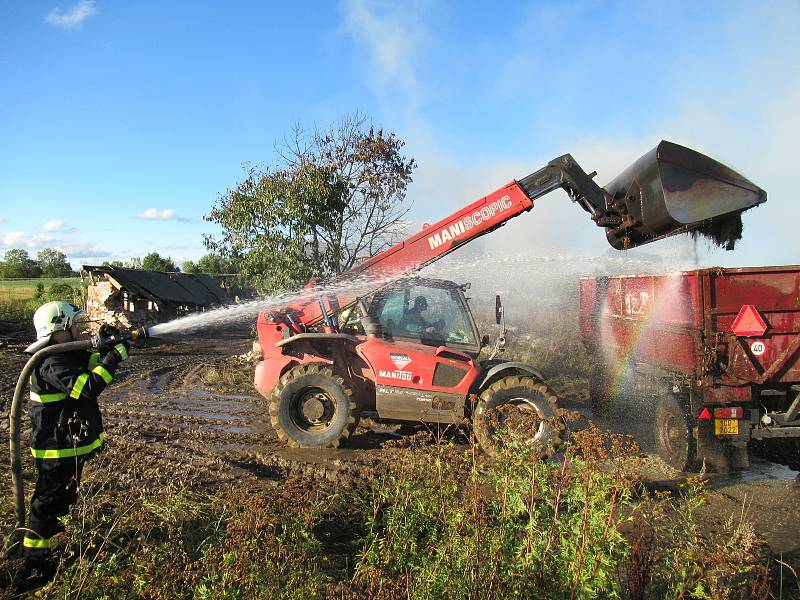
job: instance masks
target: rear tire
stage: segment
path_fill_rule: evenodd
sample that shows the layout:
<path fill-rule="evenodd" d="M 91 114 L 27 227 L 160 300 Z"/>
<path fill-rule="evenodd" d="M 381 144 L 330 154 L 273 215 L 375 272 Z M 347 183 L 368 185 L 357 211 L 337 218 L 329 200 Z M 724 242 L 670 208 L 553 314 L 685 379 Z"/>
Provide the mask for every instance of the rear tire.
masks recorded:
<path fill-rule="evenodd" d="M 657 406 L 654 425 L 654 432 L 657 454 L 667 465 L 681 472 L 694 471 L 697 459 L 697 447 L 693 434 L 691 417 L 677 397 L 673 395 L 667 395 L 660 399 Z"/>
<path fill-rule="evenodd" d="M 271 397 L 269 407 L 270 421 L 280 440 L 293 447 L 321 448 L 330 447 L 335 448 L 352 434 L 356 427 L 359 411 L 353 399 L 353 392 L 343 377 L 334 373 L 330 366 L 319 364 L 308 364 L 294 367 L 282 376 Z"/>
<path fill-rule="evenodd" d="M 514 435 L 513 424 L 509 418 L 497 409 L 518 407 L 524 416 L 534 419 L 536 429 L 532 436 L 528 437 L 530 429 L 518 430 L 519 437 L 525 440 L 539 457 L 543 458 L 551 456 L 561 442 L 561 436 L 564 426 L 557 404 L 557 397 L 546 385 L 531 377 L 510 376 L 497 380 L 482 392 L 473 418 L 475 435 L 483 449 L 491 456 L 497 456 L 505 445 L 504 440 L 505 436 Z"/>

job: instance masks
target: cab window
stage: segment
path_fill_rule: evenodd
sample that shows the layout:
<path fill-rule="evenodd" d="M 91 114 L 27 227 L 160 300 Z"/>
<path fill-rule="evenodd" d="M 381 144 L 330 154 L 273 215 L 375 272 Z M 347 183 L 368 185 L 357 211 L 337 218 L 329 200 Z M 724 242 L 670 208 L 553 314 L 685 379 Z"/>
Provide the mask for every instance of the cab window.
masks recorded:
<path fill-rule="evenodd" d="M 407 338 L 421 341 L 425 343 L 477 345 L 473 327 L 463 305 L 458 290 L 437 287 L 413 286 L 405 289 L 388 291 L 379 302 L 375 316 L 385 330 L 395 337 Z"/>
<path fill-rule="evenodd" d="M 381 298 L 379 305 L 377 316 L 377 320 L 382 325 L 383 330 L 393 335 L 400 335 L 400 331 L 398 328 L 404 316 L 405 296 L 404 290 L 395 290 L 389 292 Z"/>

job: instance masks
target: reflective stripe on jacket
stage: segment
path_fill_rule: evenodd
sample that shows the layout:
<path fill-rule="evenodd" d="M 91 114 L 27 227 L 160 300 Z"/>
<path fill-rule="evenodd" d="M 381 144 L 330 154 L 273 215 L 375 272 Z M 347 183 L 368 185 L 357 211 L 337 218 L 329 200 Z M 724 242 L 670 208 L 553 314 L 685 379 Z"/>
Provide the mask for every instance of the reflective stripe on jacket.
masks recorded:
<path fill-rule="evenodd" d="M 54 463 L 58 460 L 89 456 L 101 447 L 104 439 L 101 415 L 97 401 L 97 397 L 113 379 L 115 367 L 101 364 L 100 355 L 96 353 L 89 355 L 84 351 L 72 351 L 48 356 L 35 368 L 30 380 L 31 400 L 29 411 L 32 428 L 30 442 L 31 452 L 35 458 Z"/>

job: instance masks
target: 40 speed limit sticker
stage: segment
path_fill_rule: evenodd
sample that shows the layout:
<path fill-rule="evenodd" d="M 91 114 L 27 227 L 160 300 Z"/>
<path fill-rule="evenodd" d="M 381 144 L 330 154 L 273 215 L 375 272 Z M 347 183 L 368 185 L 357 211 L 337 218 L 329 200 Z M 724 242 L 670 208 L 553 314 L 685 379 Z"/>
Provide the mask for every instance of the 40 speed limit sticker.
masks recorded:
<path fill-rule="evenodd" d="M 750 346 L 751 352 L 756 356 L 760 356 L 764 354 L 766 350 L 766 346 L 765 342 L 761 341 L 753 341 Z"/>

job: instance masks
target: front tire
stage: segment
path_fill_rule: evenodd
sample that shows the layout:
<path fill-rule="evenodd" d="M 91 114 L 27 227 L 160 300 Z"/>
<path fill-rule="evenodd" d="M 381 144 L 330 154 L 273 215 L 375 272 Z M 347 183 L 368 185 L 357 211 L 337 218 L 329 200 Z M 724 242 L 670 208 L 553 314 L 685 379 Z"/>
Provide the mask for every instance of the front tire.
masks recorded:
<path fill-rule="evenodd" d="M 564 425 L 559 413 L 556 395 L 543 383 L 531 377 L 509 376 L 498 380 L 482 392 L 474 416 L 474 432 L 481 446 L 490 456 L 497 456 L 505 445 L 508 436 L 520 439 L 531 448 L 539 457 L 544 458 L 552 455 L 560 443 Z"/>
<path fill-rule="evenodd" d="M 355 429 L 359 414 L 358 408 L 353 399 L 353 392 L 343 377 L 334 373 L 331 367 L 321 364 L 297 365 L 282 376 L 272 395 L 269 406 L 270 419 L 279 439 L 294 447 L 319 448 L 336 447 L 351 435 Z"/>
<path fill-rule="evenodd" d="M 656 411 L 654 427 L 654 434 L 658 456 L 671 467 L 679 471 L 685 472 L 694 470 L 697 459 L 697 446 L 693 435 L 691 419 L 688 412 L 676 396 L 672 395 L 666 395 L 659 400 Z"/>

